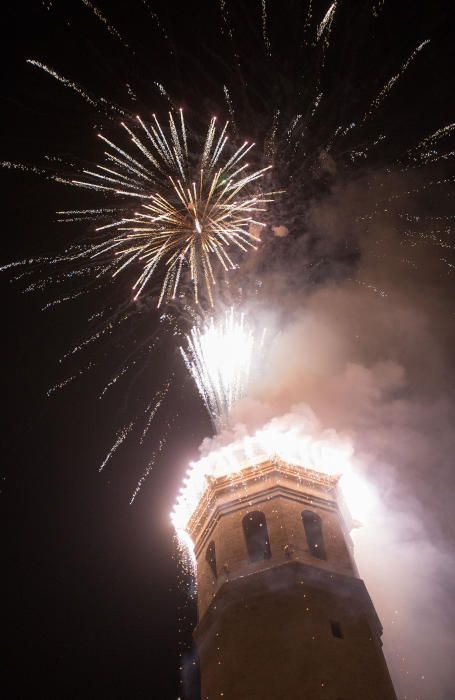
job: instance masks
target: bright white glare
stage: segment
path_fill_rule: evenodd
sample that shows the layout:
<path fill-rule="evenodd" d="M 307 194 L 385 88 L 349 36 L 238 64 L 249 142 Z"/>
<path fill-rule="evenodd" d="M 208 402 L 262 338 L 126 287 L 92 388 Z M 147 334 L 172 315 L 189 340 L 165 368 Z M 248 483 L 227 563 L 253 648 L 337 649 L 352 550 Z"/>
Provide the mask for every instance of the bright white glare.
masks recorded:
<path fill-rule="evenodd" d="M 186 531 L 190 519 L 207 487 L 207 477 L 220 477 L 238 473 L 244 468 L 275 457 L 296 466 L 300 466 L 329 475 L 340 475 L 339 488 L 353 521 L 366 522 L 376 500 L 372 487 L 354 470 L 352 446 L 350 442 L 341 440 L 338 436 L 327 434 L 317 437 L 307 434 L 302 434 L 298 427 L 283 430 L 278 421 L 272 422 L 251 436 L 246 436 L 212 452 L 207 456 L 191 464 L 171 516 L 172 523 L 177 531 Z"/>
<path fill-rule="evenodd" d="M 195 326 L 187 337 L 187 350 L 181 349 L 182 355 L 217 430 L 227 425 L 231 409 L 234 403 L 244 396 L 247 388 L 254 345 L 254 335 L 252 329 L 248 327 L 243 313 L 236 312 L 232 308 L 217 320 L 212 319 L 201 329 Z"/>

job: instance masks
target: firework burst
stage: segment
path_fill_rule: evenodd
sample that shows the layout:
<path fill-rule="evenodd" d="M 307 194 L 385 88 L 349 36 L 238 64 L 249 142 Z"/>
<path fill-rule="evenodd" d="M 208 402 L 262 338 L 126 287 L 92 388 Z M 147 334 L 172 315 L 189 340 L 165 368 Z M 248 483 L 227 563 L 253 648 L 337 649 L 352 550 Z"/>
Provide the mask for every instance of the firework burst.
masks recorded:
<path fill-rule="evenodd" d="M 215 264 L 225 271 L 237 267 L 229 248 L 245 251 L 258 245 L 260 239 L 256 233 L 264 224 L 256 219 L 264 212 L 273 192 L 264 192 L 256 186 L 271 166 L 250 172 L 245 158 L 255 144 L 245 142 L 233 152 L 227 153 L 227 121 L 221 131 L 217 131 L 216 117 L 212 117 L 200 154 L 192 155 L 182 109 L 177 120 L 169 112 L 169 131 L 167 135 L 154 114 L 152 123 L 147 124 L 137 115 L 137 131 L 121 122 L 139 154 L 134 157 L 101 134 L 100 138 L 107 146 L 105 153 L 107 163 L 83 171 L 83 178 L 70 180 L 70 184 L 121 197 L 128 204 L 117 211 L 119 217 L 105 225 L 98 227 L 96 231 L 109 234 L 102 242 L 92 246 L 91 256 L 98 258 L 108 254 L 114 262 L 111 272 L 114 277 L 133 262 L 140 267 L 133 286 L 134 300 L 138 298 L 156 271 L 162 271 L 162 282 L 158 300 L 158 307 L 164 300 L 175 298 L 185 271 L 189 271 L 196 303 L 200 300 L 202 284 L 212 307 L 213 303 L 212 287 L 216 284 Z"/>

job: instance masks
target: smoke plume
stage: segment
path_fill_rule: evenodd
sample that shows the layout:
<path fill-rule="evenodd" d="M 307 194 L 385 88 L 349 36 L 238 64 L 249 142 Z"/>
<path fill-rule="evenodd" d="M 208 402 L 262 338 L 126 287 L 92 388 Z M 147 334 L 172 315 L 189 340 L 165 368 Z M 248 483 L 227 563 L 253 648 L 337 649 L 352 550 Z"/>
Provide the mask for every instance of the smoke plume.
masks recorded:
<path fill-rule="evenodd" d="M 268 330 L 260 371 L 252 382 L 249 398 L 236 406 L 233 415 L 236 428 L 216 441 L 227 441 L 260 428 L 270 421 L 281 421 L 285 429 L 300 422 L 302 432 L 314 426 L 352 444 L 356 464 L 378 495 L 374 510 L 362 527 L 353 532 L 357 562 L 384 626 L 384 648 L 399 697 L 421 700 L 447 700 L 452 697 L 455 610 L 453 585 L 455 525 L 451 495 L 454 485 L 453 457 L 455 453 L 454 408 L 453 326 L 453 308 L 449 305 L 450 271 L 443 249 L 428 232 L 434 228 L 434 211 L 438 204 L 439 191 L 421 192 L 415 175 L 382 178 L 370 174 L 346 184 L 334 181 L 323 197 L 315 198 L 306 209 L 304 231 L 292 221 L 283 221 L 278 228 L 290 233 L 284 238 L 273 235 L 244 274 L 261 277 L 261 295 L 268 303 L 254 310 L 256 319 L 261 313 Z M 381 180 L 380 200 L 374 183 Z M 203 450 L 216 446 L 204 443 Z"/>

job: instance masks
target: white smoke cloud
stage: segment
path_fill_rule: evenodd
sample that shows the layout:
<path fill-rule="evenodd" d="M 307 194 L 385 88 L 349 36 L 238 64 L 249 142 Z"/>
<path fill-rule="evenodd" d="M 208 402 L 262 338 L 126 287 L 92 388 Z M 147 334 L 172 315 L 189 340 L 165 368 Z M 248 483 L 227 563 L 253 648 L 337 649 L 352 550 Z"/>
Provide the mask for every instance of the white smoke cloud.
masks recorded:
<path fill-rule="evenodd" d="M 261 278 L 268 306 L 264 322 L 268 329 L 266 348 L 259 372 L 253 378 L 248 399 L 238 403 L 233 412 L 234 429 L 203 445 L 204 452 L 258 430 L 274 421 L 314 435 L 328 434 L 353 446 L 355 463 L 380 496 L 363 527 L 353 532 L 357 563 L 384 625 L 384 648 L 400 700 L 449 700 L 453 695 L 453 659 L 455 655 L 454 553 L 455 525 L 451 495 L 455 485 L 453 462 L 455 447 L 453 391 L 455 376 L 451 352 L 454 330 L 446 321 L 454 315 L 448 304 L 439 251 L 425 246 L 412 249 L 412 260 L 394 226 L 400 212 L 389 210 L 360 235 L 355 215 L 360 205 L 367 208 L 371 188 L 361 182 L 335 186 L 329 197 L 310 206 L 307 217 L 308 235 L 292 238 L 292 233 L 273 244 L 288 246 Z M 325 256 L 332 261 L 325 281 L 309 288 L 305 274 L 313 257 Z M 341 240 L 348 240 L 351 248 L 358 247 L 358 259 L 348 276 L 345 263 L 337 261 Z M 409 182 L 397 181 L 388 185 L 395 194 L 410 188 Z M 313 240 L 311 256 L 305 239 Z M 416 204 L 408 200 L 408 212 Z M 256 274 L 250 267 L 243 274 Z"/>

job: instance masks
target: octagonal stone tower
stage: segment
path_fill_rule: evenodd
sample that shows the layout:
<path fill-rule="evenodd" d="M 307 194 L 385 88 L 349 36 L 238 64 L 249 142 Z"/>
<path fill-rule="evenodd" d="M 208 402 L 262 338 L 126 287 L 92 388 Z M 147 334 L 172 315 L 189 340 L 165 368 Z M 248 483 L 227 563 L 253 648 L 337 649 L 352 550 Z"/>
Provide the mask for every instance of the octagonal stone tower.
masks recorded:
<path fill-rule="evenodd" d="M 198 586 L 198 623 L 194 634 L 201 666 L 201 700 L 285 700 L 397 700 L 381 648 L 382 628 L 363 581 L 359 578 L 352 554 L 352 545 L 338 501 L 337 478 L 275 460 L 269 460 L 246 468 L 234 476 L 212 478 L 187 527 L 195 546 Z"/>

